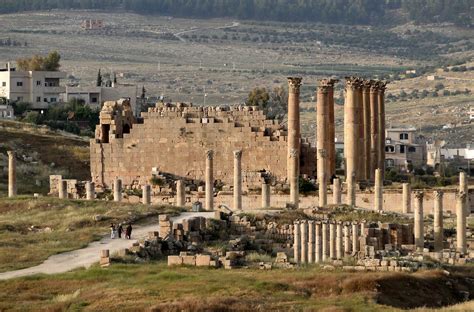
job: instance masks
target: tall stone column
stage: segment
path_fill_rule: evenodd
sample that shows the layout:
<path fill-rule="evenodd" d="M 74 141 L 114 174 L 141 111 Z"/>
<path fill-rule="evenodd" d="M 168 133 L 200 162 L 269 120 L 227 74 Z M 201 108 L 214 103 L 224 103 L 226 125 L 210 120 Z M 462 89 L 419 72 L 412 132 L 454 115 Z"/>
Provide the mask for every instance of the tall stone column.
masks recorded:
<path fill-rule="evenodd" d="M 68 198 L 67 181 L 65 180 L 59 180 L 58 183 L 58 194 L 60 199 L 66 199 Z"/>
<path fill-rule="evenodd" d="M 405 213 L 411 213 L 411 187 L 409 183 L 403 183 L 402 186 L 402 212 Z"/>
<path fill-rule="evenodd" d="M 185 187 L 185 182 L 182 180 L 177 180 L 176 182 L 177 198 L 176 205 L 179 207 L 184 207 L 185 205 L 185 194 L 186 196 Z"/>
<path fill-rule="evenodd" d="M 332 79 L 327 79 L 328 91 L 328 106 L 329 124 L 327 140 L 328 143 L 326 148 L 327 152 L 329 167 L 326 172 L 328 173 L 328 179 L 335 174 L 336 170 L 336 160 L 335 137 L 335 114 L 334 109 L 335 105 L 334 100 L 334 84 L 340 80 Z"/>
<path fill-rule="evenodd" d="M 8 197 L 14 197 L 17 195 L 16 174 L 16 163 L 15 152 L 13 151 L 7 151 L 8 157 Z"/>
<path fill-rule="evenodd" d="M 151 203 L 151 186 L 147 184 L 142 186 L 142 203 L 145 205 L 150 205 Z"/>
<path fill-rule="evenodd" d="M 352 250 L 354 254 L 360 250 L 359 246 L 359 226 L 357 222 L 353 222 L 352 225 Z"/>
<path fill-rule="evenodd" d="M 379 147 L 378 160 L 378 166 L 376 166 L 382 170 L 382 178 L 384 178 L 385 172 L 385 141 L 386 137 L 385 128 L 386 123 L 385 120 L 385 98 L 386 82 L 379 82 L 378 99 L 378 143 Z"/>
<path fill-rule="evenodd" d="M 242 155 L 242 150 L 237 150 L 233 152 L 234 154 L 234 183 L 233 192 L 234 206 L 234 210 L 242 210 L 242 167 L 241 163 Z"/>
<path fill-rule="evenodd" d="M 363 159 L 364 161 L 363 165 L 364 175 L 363 175 L 365 180 L 369 180 L 370 178 L 371 155 L 370 138 L 371 121 L 370 110 L 370 92 L 372 81 L 364 80 L 362 86 L 362 111 L 363 119 L 362 117 L 363 131 L 363 145 L 364 155 Z"/>
<path fill-rule="evenodd" d="M 323 221 L 322 224 L 322 233 L 321 237 L 322 241 L 321 240 L 322 246 L 322 262 L 324 262 L 328 260 L 329 258 L 329 254 L 328 235 L 328 221 Z"/>
<path fill-rule="evenodd" d="M 462 191 L 457 193 L 456 200 L 456 214 L 457 226 L 456 224 L 457 251 L 462 254 L 466 254 L 467 250 L 466 233 L 466 208 L 465 206 L 467 194 Z"/>
<path fill-rule="evenodd" d="M 326 150 L 322 149 L 318 149 L 318 183 L 318 191 L 319 207 L 326 207 L 327 205 L 327 182 L 326 169 L 327 163 L 326 158 Z"/>
<path fill-rule="evenodd" d="M 351 241 L 350 230 L 351 228 L 349 224 L 345 223 L 344 226 L 344 254 L 346 255 L 350 255 L 351 253 Z"/>
<path fill-rule="evenodd" d="M 459 175 L 459 190 L 460 192 L 464 192 L 467 196 L 468 192 L 468 187 L 467 176 L 465 172 L 460 172 Z M 470 215 L 471 211 L 470 212 L 470 207 L 468 202 L 469 198 L 470 197 L 466 196 L 466 201 L 465 205 L 466 209 L 466 217 Z"/>
<path fill-rule="evenodd" d="M 341 198 L 341 181 L 339 178 L 335 178 L 333 181 L 333 204 L 338 205 L 339 205 L 342 203 Z"/>
<path fill-rule="evenodd" d="M 342 222 L 337 222 L 336 227 L 336 259 L 341 260 L 343 257 L 343 227 Z"/>
<path fill-rule="evenodd" d="M 375 171 L 378 167 L 379 152 L 378 137 L 379 130 L 378 129 L 379 125 L 378 118 L 379 114 L 378 113 L 378 85 L 376 82 L 372 82 L 370 89 L 370 149 L 370 155 L 371 160 L 370 165 L 370 180 L 374 181 L 375 175 Z"/>
<path fill-rule="evenodd" d="M 414 220 L 414 231 L 415 245 L 418 250 L 423 250 L 424 246 L 424 225 L 423 221 L 424 217 L 423 208 L 423 203 L 424 193 L 420 191 L 416 191 L 414 195 L 415 195 L 415 199 Z"/>
<path fill-rule="evenodd" d="M 443 192 L 439 190 L 434 191 L 434 210 L 433 208 L 434 216 L 434 252 L 442 251 L 443 247 L 443 239 L 444 241 L 443 232 Z"/>
<path fill-rule="evenodd" d="M 347 205 L 351 206 L 355 206 L 356 204 L 356 197 L 355 186 L 356 182 L 355 181 L 356 177 L 354 171 L 352 174 L 347 176 L 346 182 L 347 186 L 346 203 Z"/>
<path fill-rule="evenodd" d="M 323 243 L 322 245 L 321 228 L 321 223 L 322 222 L 318 221 L 316 222 L 315 223 L 315 261 L 316 263 L 320 263 L 323 261 L 322 258 L 322 249 Z"/>
<path fill-rule="evenodd" d="M 357 168 L 356 172 L 357 176 L 357 181 L 365 180 L 365 161 L 366 155 L 365 157 L 364 140 L 364 126 L 363 121 L 364 123 L 363 100 L 363 81 L 358 77 L 358 82 L 356 90 L 357 98 L 356 109 L 357 127 L 358 125 L 357 136 Z"/>
<path fill-rule="evenodd" d="M 366 230 L 367 222 L 366 220 L 362 220 L 360 223 L 360 236 L 362 237 L 366 237 Z"/>
<path fill-rule="evenodd" d="M 380 169 L 376 169 L 375 176 L 375 190 L 374 194 L 375 204 L 375 210 L 381 212 L 379 211 L 383 211 L 383 187 L 382 174 L 382 170 Z"/>
<path fill-rule="evenodd" d="M 213 150 L 209 150 L 206 152 L 206 156 L 205 187 L 206 204 L 205 209 L 208 211 L 213 211 L 213 196 L 214 198 L 213 190 L 214 186 L 213 165 L 213 160 L 214 154 Z"/>
<path fill-rule="evenodd" d="M 306 220 L 302 220 L 300 223 L 301 231 L 301 242 L 300 246 L 301 254 L 301 263 L 305 264 L 308 263 L 308 224 Z"/>
<path fill-rule="evenodd" d="M 297 264 L 301 263 L 300 250 L 301 252 L 301 232 L 300 223 L 299 221 L 295 221 L 294 224 L 294 242 L 293 246 L 294 250 L 294 260 Z"/>
<path fill-rule="evenodd" d="M 122 180 L 121 180 L 117 178 L 114 181 L 114 201 L 117 202 L 121 202 L 122 200 Z"/>
<path fill-rule="evenodd" d="M 359 79 L 352 77 L 346 78 L 344 113 L 344 151 L 346 171 L 346 178 L 354 174 L 357 178 L 358 160 L 358 147 L 359 120 L 357 114 Z"/>
<path fill-rule="evenodd" d="M 264 183 L 262 183 L 262 208 L 267 209 L 265 208 L 270 208 L 271 204 L 270 203 L 270 184 Z"/>
<path fill-rule="evenodd" d="M 314 221 L 310 220 L 306 223 L 308 223 L 308 263 L 314 263 L 315 261 L 315 225 Z"/>
<path fill-rule="evenodd" d="M 95 183 L 93 182 L 88 181 L 85 186 L 86 188 L 86 200 L 94 200 L 95 198 Z"/>
<path fill-rule="evenodd" d="M 289 77 L 288 80 L 289 87 L 288 106 L 288 161 L 287 165 L 288 169 L 288 176 L 290 187 L 290 201 L 297 209 L 299 205 L 299 173 L 300 151 L 300 122 L 299 101 L 301 81 L 301 78 L 293 77 Z"/>
<path fill-rule="evenodd" d="M 336 225 L 334 221 L 330 221 L 329 226 L 329 258 L 332 260 L 336 259 Z"/>

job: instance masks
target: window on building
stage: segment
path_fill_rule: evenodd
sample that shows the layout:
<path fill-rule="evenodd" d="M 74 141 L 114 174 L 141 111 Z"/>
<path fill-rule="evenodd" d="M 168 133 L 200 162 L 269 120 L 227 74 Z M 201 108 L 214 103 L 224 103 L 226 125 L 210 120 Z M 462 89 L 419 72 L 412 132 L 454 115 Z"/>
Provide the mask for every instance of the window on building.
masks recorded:
<path fill-rule="evenodd" d="M 36 102 L 41 102 L 41 97 L 36 97 Z"/>
<path fill-rule="evenodd" d="M 413 153 L 417 152 L 416 151 L 416 148 L 412 146 L 408 147 L 408 152 Z"/>
<path fill-rule="evenodd" d="M 17 97 L 17 101 L 20 102 L 24 101 L 23 100 L 23 97 Z"/>
<path fill-rule="evenodd" d="M 18 81 L 16 84 L 18 88 L 19 87 L 23 86 L 23 82 L 22 81 Z"/>
<path fill-rule="evenodd" d="M 408 140 L 408 133 L 400 133 L 400 140 Z"/>
<path fill-rule="evenodd" d="M 395 147 L 391 145 L 387 145 L 385 148 L 385 151 L 388 153 L 394 153 L 395 151 Z"/>
<path fill-rule="evenodd" d="M 406 154 L 406 146 L 404 145 L 400 145 L 400 153 L 404 154 L 405 152 Z"/>
<path fill-rule="evenodd" d="M 5 87 L 6 87 L 6 82 L 2 82 L 2 86 Z"/>
<path fill-rule="evenodd" d="M 36 85 L 39 86 L 41 86 L 41 81 L 37 80 L 39 81 L 36 81 Z"/>
<path fill-rule="evenodd" d="M 97 103 L 97 97 L 92 97 L 91 99 L 91 103 Z"/>
<path fill-rule="evenodd" d="M 386 168 L 393 168 L 395 165 L 395 163 L 393 159 L 386 159 L 385 162 Z"/>
<path fill-rule="evenodd" d="M 48 100 L 49 99 L 45 98 L 43 99 L 46 104 L 48 101 Z"/>
<path fill-rule="evenodd" d="M 50 100 L 51 103 L 53 103 L 57 102 L 57 99 L 52 97 Z"/>

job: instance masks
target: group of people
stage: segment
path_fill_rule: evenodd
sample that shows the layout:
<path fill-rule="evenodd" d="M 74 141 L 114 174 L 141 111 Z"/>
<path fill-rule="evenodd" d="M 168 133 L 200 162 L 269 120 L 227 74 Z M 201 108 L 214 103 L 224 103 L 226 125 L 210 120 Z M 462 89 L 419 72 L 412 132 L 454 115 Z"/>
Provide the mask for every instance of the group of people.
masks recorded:
<path fill-rule="evenodd" d="M 122 224 L 120 223 L 117 227 L 113 222 L 110 227 L 111 231 L 111 239 L 120 238 L 122 238 L 123 228 Z M 132 228 L 131 223 L 129 223 L 125 230 L 125 238 L 127 239 L 131 239 Z"/>

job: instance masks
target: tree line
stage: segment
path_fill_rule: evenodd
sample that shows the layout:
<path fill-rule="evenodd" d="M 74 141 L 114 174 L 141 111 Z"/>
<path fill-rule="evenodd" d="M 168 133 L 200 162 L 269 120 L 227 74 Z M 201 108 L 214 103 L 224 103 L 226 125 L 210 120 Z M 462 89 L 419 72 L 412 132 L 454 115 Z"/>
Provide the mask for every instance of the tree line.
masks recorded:
<path fill-rule="evenodd" d="M 0 13 L 6 13 L 36 10 L 61 9 L 88 9 L 111 10 L 125 10 L 143 14 L 153 14 L 200 18 L 228 17 L 242 19 L 270 20 L 292 22 L 313 22 L 359 24 L 383 24 L 409 20 L 417 22 L 453 22 L 459 25 L 472 26 L 474 15 L 474 6 L 471 0 L 0 0 Z M 396 18 L 390 18 L 394 9 L 402 14 L 396 14 Z"/>

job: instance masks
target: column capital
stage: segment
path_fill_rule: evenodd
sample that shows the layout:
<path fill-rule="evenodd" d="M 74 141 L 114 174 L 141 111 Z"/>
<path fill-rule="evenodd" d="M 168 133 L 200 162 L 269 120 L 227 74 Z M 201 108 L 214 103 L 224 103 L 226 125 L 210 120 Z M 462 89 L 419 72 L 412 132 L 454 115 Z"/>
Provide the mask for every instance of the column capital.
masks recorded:
<path fill-rule="evenodd" d="M 367 93 L 371 91 L 371 88 L 374 82 L 373 80 L 364 80 L 361 82 L 362 86 L 362 90 Z"/>
<path fill-rule="evenodd" d="M 207 149 L 206 154 L 207 159 L 212 160 L 214 155 L 214 151 L 212 150 L 208 150 Z"/>
<path fill-rule="evenodd" d="M 15 151 L 10 151 L 12 150 L 8 151 L 7 152 L 8 156 L 13 157 L 15 156 Z"/>
<path fill-rule="evenodd" d="M 322 79 L 318 81 L 318 85 L 317 88 L 318 92 L 326 93 L 330 91 L 330 90 L 334 88 L 334 84 L 340 81 L 338 79 L 334 79 L 328 78 L 330 79 Z"/>
<path fill-rule="evenodd" d="M 301 77 L 288 77 L 289 93 L 295 93 L 299 94 L 300 92 L 300 90 L 302 79 Z"/>
<path fill-rule="evenodd" d="M 242 150 L 235 150 L 233 151 L 234 159 L 241 159 L 242 155 Z"/>
<path fill-rule="evenodd" d="M 414 197 L 417 199 L 422 200 L 424 197 L 424 192 L 422 191 L 418 191 L 414 192 Z"/>
<path fill-rule="evenodd" d="M 360 78 L 352 76 L 350 77 L 345 77 L 346 83 L 346 90 L 349 89 L 356 90 L 360 88 L 360 82 L 361 82 Z"/>

